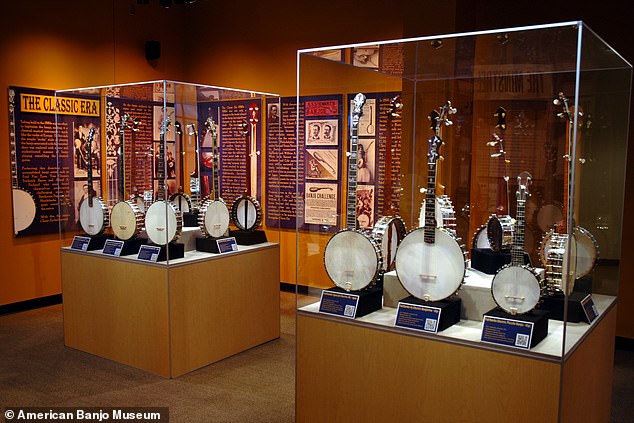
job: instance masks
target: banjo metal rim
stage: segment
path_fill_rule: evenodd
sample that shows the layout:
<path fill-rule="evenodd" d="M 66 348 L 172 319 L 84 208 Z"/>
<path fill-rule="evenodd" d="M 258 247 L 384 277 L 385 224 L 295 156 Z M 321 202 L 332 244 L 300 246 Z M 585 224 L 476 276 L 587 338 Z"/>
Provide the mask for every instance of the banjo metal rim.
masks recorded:
<path fill-rule="evenodd" d="M 375 240 L 380 249 L 382 246 L 384 236 L 385 236 L 390 225 L 394 224 L 397 234 L 397 244 L 395 250 L 394 248 L 392 262 L 388 264 L 384 256 L 383 258 L 383 262 L 381 267 L 383 271 L 389 271 L 393 266 L 396 256 L 396 252 L 398 251 L 398 247 L 407 234 L 407 229 L 404 221 L 400 216 L 396 215 L 397 216 L 383 216 L 376 222 L 371 232 L 371 235 Z"/>
<path fill-rule="evenodd" d="M 231 212 L 231 219 L 235 225 L 237 227 L 241 230 L 250 231 L 254 230 L 260 226 L 262 219 L 262 209 L 257 199 L 251 196 L 243 195 L 235 200 L 232 205 Z M 247 227 L 247 222 L 243 225 L 238 217 L 238 209 L 241 201 L 245 201 L 252 204 L 256 212 L 256 218 L 253 224 Z"/>
<path fill-rule="evenodd" d="M 170 201 L 174 206 L 176 210 L 183 213 L 192 211 L 192 206 L 191 197 L 185 193 L 175 193 L 170 196 Z M 178 206 L 178 197 L 182 197 L 184 202 L 187 206 L 187 210 L 181 210 Z"/>
<path fill-rule="evenodd" d="M 512 245 L 515 227 L 515 219 L 508 215 L 500 215 L 492 214 L 489 218 L 486 225 L 487 230 L 486 233 L 489 243 L 491 249 L 496 252 L 504 251 L 510 249 Z"/>

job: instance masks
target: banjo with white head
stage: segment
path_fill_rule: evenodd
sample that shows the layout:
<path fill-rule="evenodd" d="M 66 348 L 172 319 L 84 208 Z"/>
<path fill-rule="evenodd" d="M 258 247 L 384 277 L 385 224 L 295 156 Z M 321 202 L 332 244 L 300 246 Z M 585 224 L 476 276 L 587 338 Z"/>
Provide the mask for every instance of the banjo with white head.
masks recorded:
<path fill-rule="evenodd" d="M 125 196 L 125 163 L 124 159 L 125 145 L 125 129 L 127 128 L 130 117 L 127 113 L 122 116 L 119 134 L 120 149 L 119 152 L 119 201 L 113 207 L 110 214 L 110 222 L 114 235 L 121 240 L 127 240 L 136 237 L 140 233 L 143 226 L 143 213 L 134 200 L 124 200 Z"/>
<path fill-rule="evenodd" d="M 170 200 L 176 209 L 182 213 L 190 212 L 192 208 L 192 204 L 190 196 L 185 193 L 183 188 L 184 180 L 184 157 L 185 153 L 183 139 L 183 131 L 180 122 L 176 121 L 175 124 L 175 130 L 179 137 L 179 186 L 177 192 L 170 196 Z"/>
<path fill-rule="evenodd" d="M 486 144 L 498 148 L 497 152 L 491 154 L 491 158 L 500 158 L 503 163 L 503 174 L 499 181 L 502 185 L 498 187 L 497 194 L 498 197 L 495 214 L 491 215 L 487 223 L 486 235 L 491 249 L 496 252 L 505 251 L 510 249 L 513 242 L 514 220 L 509 214 L 510 210 L 508 180 L 509 182 L 508 169 L 509 160 L 506 157 L 504 133 L 506 128 L 506 111 L 503 107 L 499 107 L 495 114 L 498 120 L 496 126 L 501 131 L 500 135 L 493 133 L 493 139 Z"/>
<path fill-rule="evenodd" d="M 166 245 L 177 239 L 181 232 L 182 228 L 182 217 L 171 202 L 166 200 L 165 175 L 165 134 L 170 123 L 170 119 L 167 115 L 161 126 L 159 149 L 159 160 L 157 172 L 158 183 L 157 196 L 156 200 L 147 210 L 145 218 L 145 226 L 148 237 L 153 244 L 162 245 Z"/>
<path fill-rule="evenodd" d="M 392 127 L 393 119 L 400 117 L 400 112 L 403 106 L 400 96 L 396 95 L 391 101 L 390 108 L 387 113 L 386 144 L 386 151 L 385 155 L 386 171 L 384 182 L 384 199 L 383 216 L 376 222 L 372 231 L 372 235 L 380 246 L 383 259 L 382 271 L 389 271 L 393 269 L 394 261 L 396 255 L 397 247 L 405 236 L 407 231 L 403 219 L 397 215 L 394 204 L 395 190 L 393 186 L 392 163 Z"/>
<path fill-rule="evenodd" d="M 260 151 L 256 151 L 254 138 L 256 133 L 255 131 L 259 117 L 259 108 L 251 106 L 249 110 L 249 122 L 243 120 L 240 125 L 240 131 L 245 136 L 246 152 L 246 187 L 243 194 L 233 201 L 231 212 L 231 218 L 235 225 L 241 230 L 248 231 L 252 231 L 261 225 L 262 218 L 262 209 L 258 200 L 252 194 L 257 195 L 257 174 L 254 176 L 253 163 L 257 164 L 257 156 Z"/>
<path fill-rule="evenodd" d="M 190 175 L 190 190 L 192 206 L 193 209 L 198 209 L 200 205 L 201 201 L 201 194 L 200 171 L 200 147 L 198 133 L 196 125 L 192 123 L 187 125 L 188 135 L 193 136 L 195 140 L 195 144 L 196 158 L 194 162 L 194 171 Z"/>
<path fill-rule="evenodd" d="M 15 119 L 15 91 L 9 88 L 9 114 L 10 136 L 11 162 L 12 202 L 13 200 L 14 234 L 16 235 L 20 232 L 30 227 L 35 219 L 37 208 L 34 198 L 31 193 L 19 187 L 18 178 Z"/>
<path fill-rule="evenodd" d="M 220 196 L 218 171 L 219 163 L 219 151 L 217 143 L 217 134 L 216 125 L 210 116 L 204 124 L 211 135 L 213 150 L 213 167 L 212 188 L 213 198 L 208 198 L 202 202 L 198 218 L 198 222 L 201 230 L 204 235 L 216 238 L 226 235 L 229 228 L 230 218 L 229 211 L 226 204 Z"/>
<path fill-rule="evenodd" d="M 571 192 L 570 167 L 575 165 L 572 161 L 572 150 L 575 146 L 574 129 L 575 113 L 578 121 L 582 119 L 582 111 L 576 111 L 568 105 L 568 100 L 563 93 L 559 93 L 558 98 L 552 102 L 557 106 L 561 106 L 563 110 L 557 115 L 567 121 L 566 136 L 566 148 L 567 152 L 564 163 L 564 196 L 562 221 L 544 235 L 539 250 L 539 256 L 546 269 L 546 289 L 551 293 L 564 293 L 569 294 L 573 291 L 575 279 L 578 279 L 591 273 L 595 266 L 599 251 L 597 242 L 593 235 L 586 229 L 576 226 L 574 217 L 572 223 L 572 237 L 568 237 L 568 214 L 569 206 L 573 205 L 574 215 L 578 214 L 578 205 L 572 204 Z M 579 195 L 574 200 L 578 201 Z"/>
<path fill-rule="evenodd" d="M 346 228 L 341 230 L 331 237 L 326 246 L 324 254 L 324 261 L 326 272 L 335 285 L 347 291 L 357 291 L 374 285 L 382 267 L 382 257 L 381 250 L 375 239 L 357 228 L 356 210 L 357 206 L 357 161 L 358 129 L 359 121 L 366 98 L 364 94 L 358 93 L 353 100 L 354 108 L 351 114 L 351 142 L 348 160 L 346 219 Z"/>
<path fill-rule="evenodd" d="M 455 236 L 453 231 L 438 227 L 436 220 L 442 218 L 437 213 L 435 200 L 436 196 L 436 166 L 439 155 L 439 150 L 443 142 L 440 136 L 440 126 L 447 123 L 448 114 L 456 113 L 449 100 L 444 106 L 440 108 L 440 112 L 433 110 L 429 116 L 434 134 L 429 140 L 427 185 L 425 207 L 425 224 L 407 234 L 399 246 L 397 252 L 395 264 L 397 276 L 404 288 L 412 295 L 425 301 L 438 301 L 448 298 L 459 290 L 463 282 L 466 267 L 465 254 L 463 247 Z"/>
<path fill-rule="evenodd" d="M 524 245 L 525 209 L 526 201 L 529 195 L 528 188 L 531 182 L 531 175 L 527 172 L 523 172 L 518 176 L 517 205 L 516 221 L 511 252 L 511 263 L 504 266 L 498 270 L 492 281 L 491 290 L 494 300 L 502 309 L 511 314 L 523 314 L 529 312 L 538 304 L 542 291 L 542 284 L 535 270 L 529 265 L 524 265 Z"/>
<path fill-rule="evenodd" d="M 92 161 L 92 144 L 95 132 L 94 127 L 89 130 L 86 143 L 87 153 L 87 181 L 88 189 L 87 198 L 84 199 L 80 207 L 80 223 L 84 231 L 91 236 L 97 235 L 102 233 L 109 224 L 108 208 L 106 204 L 100 197 L 96 196 L 93 186 Z"/>

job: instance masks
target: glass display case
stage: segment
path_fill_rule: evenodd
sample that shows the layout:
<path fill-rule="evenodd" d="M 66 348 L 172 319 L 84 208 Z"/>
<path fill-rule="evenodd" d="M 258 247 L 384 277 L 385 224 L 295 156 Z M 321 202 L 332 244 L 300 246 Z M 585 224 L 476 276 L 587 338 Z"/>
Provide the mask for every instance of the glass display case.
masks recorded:
<path fill-rule="evenodd" d="M 152 81 L 132 84 L 64 90 L 55 92 L 57 135 L 58 188 L 60 231 L 64 240 L 75 235 L 90 237 L 90 250 L 102 250 L 107 240 L 110 247 L 122 249 L 116 256 L 135 256 L 142 246 L 159 247 L 159 261 L 169 262 L 199 252 L 218 253 L 230 237 L 236 238 L 237 245 L 251 245 L 277 239 L 278 218 L 268 213 L 265 204 L 276 196 L 276 169 L 265 167 L 266 149 L 276 150 L 277 130 L 260 111 L 279 102 L 279 97 L 273 94 L 169 81 Z"/>
<path fill-rule="evenodd" d="M 341 332 L 383 333 L 386 343 L 402 345 L 399 336 L 420 338 L 422 344 L 469 347 L 469 351 L 494 351 L 562 365 L 615 309 L 621 254 L 621 236 L 632 67 L 585 24 L 576 22 L 308 49 L 298 51 L 297 281 L 298 303 L 298 416 L 303 415 L 310 395 L 320 395 L 306 387 L 308 373 L 315 379 L 320 369 L 310 346 L 331 358 L 357 348 L 352 338 L 312 340 L 321 324 Z M 331 119 L 339 126 L 338 142 L 327 142 L 323 136 L 324 126 Z M 416 355 L 392 357 L 402 364 Z M 331 98 L 331 109 L 316 106 Z"/>
<path fill-rule="evenodd" d="M 277 191 L 278 168 L 267 164 L 268 152 L 278 149 L 278 122 L 264 111 L 279 106 L 279 97 L 274 94 L 163 80 L 128 84 L 55 91 L 54 96 L 42 96 L 55 105 L 57 185 L 58 207 L 66 345 L 170 377 L 174 377 L 279 336 L 279 217 L 273 212 Z M 129 345 L 112 342 L 113 337 L 130 340 Z"/>

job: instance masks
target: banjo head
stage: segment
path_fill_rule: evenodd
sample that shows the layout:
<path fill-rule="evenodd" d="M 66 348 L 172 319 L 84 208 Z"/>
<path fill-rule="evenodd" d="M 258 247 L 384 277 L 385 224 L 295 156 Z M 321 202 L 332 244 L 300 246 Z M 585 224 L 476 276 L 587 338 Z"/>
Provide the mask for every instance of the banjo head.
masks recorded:
<path fill-rule="evenodd" d="M 108 225 L 109 218 L 108 217 L 108 210 L 106 205 L 102 199 L 95 196 L 93 199 L 93 204 L 91 208 L 89 205 L 89 200 L 85 198 L 80 207 L 80 223 L 83 229 L 87 234 L 92 236 L 100 234 Z"/>
<path fill-rule="evenodd" d="M 327 274 L 337 286 L 347 291 L 358 291 L 374 284 L 382 266 L 382 258 L 380 249 L 374 240 L 359 231 L 344 229 L 333 235 L 327 243 L 324 255 L 324 262 Z"/>
<path fill-rule="evenodd" d="M 372 236 L 380 247 L 383 259 L 382 268 L 383 271 L 389 271 L 393 266 L 398 246 L 407 234 L 405 223 L 399 216 L 384 216 L 377 221 L 372 231 Z"/>
<path fill-rule="evenodd" d="M 495 275 L 492 282 L 491 289 L 492 295 L 497 305 L 510 314 L 523 314 L 532 310 L 539 302 L 542 291 L 542 285 L 538 277 L 532 268 L 528 266 L 518 266 L 504 265 Z"/>
<path fill-rule="evenodd" d="M 179 236 L 182 229 L 182 220 L 180 212 L 177 212 L 171 202 L 160 200 L 155 202 L 149 207 L 145 216 L 145 226 L 148 237 L 153 244 L 161 245 L 165 245 L 173 241 Z"/>
<path fill-rule="evenodd" d="M 26 229 L 31 225 L 35 218 L 36 212 L 36 204 L 31 194 L 23 189 L 17 188 L 13 188 L 13 207 L 14 227 L 14 231 L 16 234 L 20 231 Z"/>
<path fill-rule="evenodd" d="M 183 193 L 174 193 L 170 198 L 170 200 L 176 210 L 182 213 L 186 213 L 191 211 L 191 198 L 187 194 Z"/>
<path fill-rule="evenodd" d="M 496 252 L 510 249 L 512 245 L 515 223 L 515 219 L 508 215 L 491 215 L 487 223 L 487 229 L 486 233 L 491 249 Z"/>
<path fill-rule="evenodd" d="M 487 225 L 481 225 L 476 231 L 473 238 L 472 243 L 472 248 L 483 249 L 489 249 L 491 248 L 487 234 Z"/>
<path fill-rule="evenodd" d="M 599 255 L 599 247 L 595 237 L 586 229 L 582 227 L 576 226 L 574 229 L 574 237 L 576 241 L 576 253 L 577 257 L 576 264 L 576 280 L 591 273 L 596 265 Z"/>
<path fill-rule="evenodd" d="M 250 231 L 255 229 L 260 225 L 262 217 L 262 210 L 258 201 L 253 197 L 244 195 L 237 198 L 232 205 L 231 214 L 231 218 L 235 225 L 241 230 Z"/>
<path fill-rule="evenodd" d="M 204 235 L 215 238 L 225 235 L 229 227 L 230 219 L 229 211 L 224 201 L 207 199 L 201 206 L 198 221 L 201 230 Z"/>
<path fill-rule="evenodd" d="M 397 276 L 403 286 L 409 293 L 417 298 L 427 301 L 438 301 L 449 297 L 458 291 L 463 282 L 466 269 L 465 255 L 461 246 L 452 233 L 442 228 L 435 228 L 435 242 L 432 244 L 425 242 L 425 228 L 419 228 L 412 231 L 404 238 L 399 247 L 395 262 Z"/>
<path fill-rule="evenodd" d="M 118 202 L 112 209 L 110 215 L 110 222 L 114 235 L 121 240 L 127 240 L 135 237 L 140 233 L 143 221 L 143 215 L 139 208 L 132 200 Z"/>

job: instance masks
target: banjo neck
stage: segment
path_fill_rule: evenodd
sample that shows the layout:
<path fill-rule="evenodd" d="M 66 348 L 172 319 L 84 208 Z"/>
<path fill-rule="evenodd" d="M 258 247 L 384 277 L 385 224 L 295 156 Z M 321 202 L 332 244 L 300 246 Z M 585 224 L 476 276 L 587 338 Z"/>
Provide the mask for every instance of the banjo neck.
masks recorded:
<path fill-rule="evenodd" d="M 531 175 L 527 172 L 522 172 L 518 177 L 518 189 L 516 194 L 517 198 L 516 222 L 513 237 L 513 245 L 511 251 L 511 266 L 520 266 L 524 264 L 524 252 L 525 230 L 525 210 L 526 200 L 529 195 L 528 188 L 532 179 Z"/>
<path fill-rule="evenodd" d="M 200 149 L 198 132 L 194 123 L 187 125 L 188 135 L 194 136 L 195 144 L 195 148 L 196 156 L 194 162 L 194 171 L 190 175 L 190 191 L 194 204 L 198 204 L 200 199 L 200 156 Z"/>
<path fill-rule="evenodd" d="M 249 176 L 247 179 L 247 183 L 249 186 L 249 196 L 257 197 L 258 190 L 257 183 L 257 156 L 259 155 L 259 151 L 257 151 L 257 124 L 259 121 L 259 108 L 257 104 L 254 103 L 249 106 L 249 125 L 250 131 L 248 143 L 249 144 L 248 151 L 248 160 Z"/>
<path fill-rule="evenodd" d="M 386 143 L 386 152 L 385 157 L 386 167 L 386 171 L 384 183 L 384 192 L 386 193 L 386 197 L 384 201 L 383 214 L 384 216 L 393 214 L 395 210 L 394 203 L 394 193 L 392 169 L 392 128 L 393 118 L 400 117 L 400 111 L 403 106 L 400 95 L 396 95 L 391 101 L 390 108 L 387 114 Z"/>
<path fill-rule="evenodd" d="M 351 123 L 350 134 L 351 142 L 348 160 L 347 191 L 346 218 L 346 228 L 354 231 L 357 227 L 356 207 L 357 203 L 357 161 L 358 139 L 358 127 L 360 118 L 362 114 L 362 108 L 366 101 L 366 97 L 363 93 L 358 93 L 353 100 L 354 104 L 354 108 L 351 115 Z"/>
<path fill-rule="evenodd" d="M 179 121 L 175 121 L 175 130 L 179 137 L 179 182 L 178 193 L 184 193 L 184 188 L 183 188 L 185 176 L 184 175 L 184 161 L 185 153 L 183 139 L 183 133 L 181 124 Z"/>
<path fill-rule="evenodd" d="M 164 201 L 166 197 L 165 188 L 165 134 L 171 122 L 169 117 L 170 116 L 166 117 L 161 126 L 159 147 L 157 177 L 158 181 L 157 196 L 157 201 Z"/>
<path fill-rule="evenodd" d="M 219 181 L 219 149 L 217 143 L 217 128 L 214 121 L 212 117 L 210 117 L 206 120 L 205 125 L 210 133 L 212 141 L 212 179 L 211 183 L 212 185 L 211 190 L 213 195 L 213 199 L 217 201 L 220 197 Z M 247 175 L 247 180 L 249 179 Z"/>
<path fill-rule="evenodd" d="M 246 180 L 244 192 L 245 196 L 251 196 L 251 173 L 250 158 L 251 154 L 250 133 L 249 123 L 243 119 L 239 125 L 240 127 L 240 132 L 244 135 L 245 139 L 245 148 L 246 174 Z"/>
<path fill-rule="evenodd" d="M 95 129 L 91 128 L 88 135 L 86 143 L 87 145 L 87 173 L 88 195 L 88 204 L 91 209 L 93 206 L 93 195 L 94 191 L 93 186 L 92 161 L 92 143 L 95 131 Z"/>
<path fill-rule="evenodd" d="M 563 92 L 560 92 L 557 99 L 553 100 L 553 104 L 562 107 L 562 112 L 558 113 L 557 116 L 566 120 L 567 124 L 566 129 L 565 149 L 563 174 L 564 196 L 562 211 L 562 223 L 556 227 L 556 232 L 560 234 L 566 234 L 568 231 L 568 212 L 570 204 L 572 186 L 570 182 L 570 166 L 574 165 L 572 159 L 573 149 L 575 145 L 574 135 L 575 113 L 579 119 L 582 115 L 581 110 L 576 110 L 569 105 L 569 99 L 565 96 Z M 577 212 L 576 207 L 574 212 Z"/>
<path fill-rule="evenodd" d="M 452 121 L 448 119 L 448 115 L 455 114 L 457 110 L 451 106 L 451 102 L 447 100 L 446 104 L 439 109 L 441 111 L 432 110 L 428 117 L 431 122 L 430 128 L 434 131 L 434 135 L 429 139 L 428 163 L 427 184 L 425 203 L 425 219 L 424 242 L 428 244 L 435 244 L 435 232 L 437 219 L 435 206 L 436 202 L 437 163 L 440 158 L 440 147 L 444 144 L 441 138 L 441 133 L 440 129 L 442 125 L 448 126 L 452 125 Z"/>
<path fill-rule="evenodd" d="M 508 167 L 509 161 L 506 157 L 505 142 L 506 120 L 506 111 L 503 107 L 499 107 L 494 115 L 497 119 L 496 128 L 500 131 L 499 135 L 495 133 L 492 135 L 493 140 L 488 142 L 487 145 L 497 147 L 497 152 L 491 154 L 491 158 L 500 158 L 502 161 L 501 174 L 502 172 L 501 178 L 498 179 L 498 186 L 496 206 L 496 213 L 499 215 L 509 214 L 510 210 L 509 182 Z"/>
<path fill-rule="evenodd" d="M 119 177 L 119 196 L 120 201 L 125 201 L 125 164 L 124 160 L 125 150 L 125 130 L 129 116 L 126 112 L 122 117 L 121 124 L 119 131 L 119 136 L 120 146 L 118 154 L 119 154 L 119 165 L 118 169 Z"/>

